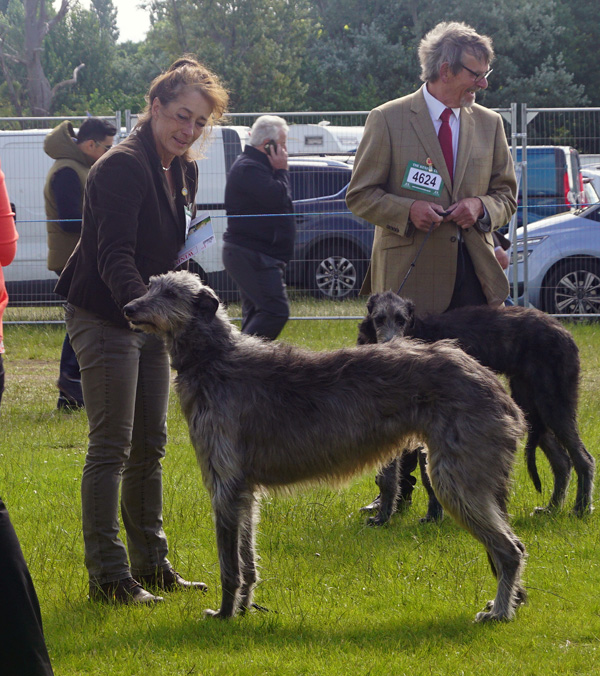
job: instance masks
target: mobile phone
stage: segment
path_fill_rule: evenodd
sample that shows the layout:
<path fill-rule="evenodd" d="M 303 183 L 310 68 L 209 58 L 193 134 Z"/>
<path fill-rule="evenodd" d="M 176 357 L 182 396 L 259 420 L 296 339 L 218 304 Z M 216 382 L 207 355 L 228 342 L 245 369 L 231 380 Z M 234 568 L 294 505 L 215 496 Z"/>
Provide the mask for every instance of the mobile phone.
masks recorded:
<path fill-rule="evenodd" d="M 267 142 L 264 147 L 267 154 L 271 156 L 271 151 L 274 150 L 277 152 L 277 143 L 272 139 L 268 141 Z"/>

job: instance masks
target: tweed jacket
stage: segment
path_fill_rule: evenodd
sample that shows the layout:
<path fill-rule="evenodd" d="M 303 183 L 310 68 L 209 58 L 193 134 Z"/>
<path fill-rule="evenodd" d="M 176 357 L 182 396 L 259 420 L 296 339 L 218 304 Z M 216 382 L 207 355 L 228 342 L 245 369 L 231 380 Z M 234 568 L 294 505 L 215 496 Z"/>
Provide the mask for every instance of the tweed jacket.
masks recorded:
<path fill-rule="evenodd" d="M 194 211 L 197 186 L 197 166 L 195 162 L 186 162 L 176 157 L 170 165 L 177 189 L 172 197 L 155 147 L 151 127 L 147 124 L 133 133 L 96 162 L 90 171 L 85 189 L 81 238 L 58 281 L 55 291 L 71 303 L 122 327 L 128 326 L 121 311 L 125 304 L 145 293 L 150 276 L 173 270 L 175 260 L 184 243 L 186 232 L 185 206 Z"/>
<path fill-rule="evenodd" d="M 411 95 L 388 102 L 370 112 L 356 156 L 354 168 L 346 199 L 348 206 L 353 213 L 376 225 L 371 261 L 361 293 L 397 291 L 427 234 L 415 229 L 409 221 L 410 206 L 416 199 L 434 202 L 445 208 L 466 197 L 480 197 L 488 213 L 492 231 L 508 223 L 516 208 L 516 177 L 500 115 L 476 104 L 461 109 L 459 144 L 452 183 L 425 99 L 421 89 Z M 459 236 L 463 237 L 489 305 L 499 306 L 509 293 L 508 282 L 495 257 L 491 232 L 485 232 L 477 225 L 461 232 L 455 223 L 443 223 L 432 232 L 402 290 L 402 295 L 412 298 L 420 312 L 444 312 L 450 303 L 456 277 Z M 401 187 L 410 161 L 433 166 L 441 176 L 444 184 L 439 198 Z"/>

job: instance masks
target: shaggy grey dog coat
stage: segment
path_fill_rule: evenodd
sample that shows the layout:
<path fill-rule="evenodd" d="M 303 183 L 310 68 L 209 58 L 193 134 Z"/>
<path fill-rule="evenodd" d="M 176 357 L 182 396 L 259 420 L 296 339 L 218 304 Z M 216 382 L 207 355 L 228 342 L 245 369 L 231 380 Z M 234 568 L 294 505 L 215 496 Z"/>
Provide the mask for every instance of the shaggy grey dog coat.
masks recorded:
<path fill-rule="evenodd" d="M 151 278 L 148 293 L 124 307 L 132 326 L 164 337 L 177 373 L 176 386 L 205 483 L 213 502 L 223 598 L 220 609 L 205 612 L 224 619 L 255 606 L 252 597 L 257 578 L 255 559 L 255 529 L 260 491 L 317 481 L 340 482 L 369 467 L 388 461 L 412 438 L 427 440 L 429 477 L 444 508 L 485 547 L 498 584 L 496 597 L 476 620 L 512 619 L 517 605 L 526 599 L 520 578 L 526 552 L 506 521 L 509 478 L 518 440 L 525 430 L 522 414 L 492 373 L 448 342 L 427 346 L 409 340 L 399 345 L 376 345 L 321 352 L 312 352 L 242 334 L 229 321 L 214 292 L 189 272 L 173 272 Z"/>
<path fill-rule="evenodd" d="M 444 339 L 455 339 L 460 347 L 482 364 L 507 377 L 513 398 L 524 412 L 529 429 L 525 450 L 528 471 L 537 490 L 541 492 L 541 484 L 536 465 L 535 452 L 538 444 L 549 460 L 554 478 L 554 489 L 548 505 L 536 511 L 551 511 L 564 504 L 572 466 L 577 474 L 577 489 L 574 511 L 578 516 L 591 511 L 595 462 L 580 438 L 577 423 L 578 390 L 580 374 L 580 365 L 578 348 L 570 333 L 555 319 L 540 311 L 516 306 L 494 309 L 487 306 L 464 307 L 441 314 L 417 316 L 413 302 L 390 291 L 371 296 L 367 304 L 367 316 L 359 326 L 358 344 L 384 343 L 398 337 L 412 337 L 428 343 Z M 381 491 L 393 491 L 397 481 L 378 480 Z M 435 504 L 435 496 L 430 493 L 429 516 L 441 516 Z M 394 504 L 394 496 L 382 495 L 382 502 Z M 378 524 L 386 520 L 385 514 L 378 519 Z"/>

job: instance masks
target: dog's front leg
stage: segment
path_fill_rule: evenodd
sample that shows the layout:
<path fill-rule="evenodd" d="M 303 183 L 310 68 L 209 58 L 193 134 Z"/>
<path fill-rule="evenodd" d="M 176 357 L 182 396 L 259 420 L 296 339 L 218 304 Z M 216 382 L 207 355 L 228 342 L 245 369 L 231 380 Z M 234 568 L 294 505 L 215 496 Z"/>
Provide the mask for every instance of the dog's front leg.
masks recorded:
<path fill-rule="evenodd" d="M 240 522 L 242 506 L 240 485 L 220 488 L 218 496 L 213 496 L 213 508 L 215 515 L 215 524 L 217 545 L 221 576 L 222 594 L 221 606 L 218 611 L 207 609 L 204 615 L 226 619 L 232 617 L 237 611 L 239 603 L 239 593 L 242 583 L 240 568 Z"/>
<path fill-rule="evenodd" d="M 240 593 L 240 613 L 250 609 L 264 611 L 268 611 L 268 609 L 253 603 L 253 594 L 258 578 L 256 566 L 255 543 L 255 531 L 259 515 L 259 499 L 254 495 L 250 495 L 247 506 L 243 511 L 244 517 L 242 520 L 240 532 L 240 557 L 242 569 L 242 585 Z"/>

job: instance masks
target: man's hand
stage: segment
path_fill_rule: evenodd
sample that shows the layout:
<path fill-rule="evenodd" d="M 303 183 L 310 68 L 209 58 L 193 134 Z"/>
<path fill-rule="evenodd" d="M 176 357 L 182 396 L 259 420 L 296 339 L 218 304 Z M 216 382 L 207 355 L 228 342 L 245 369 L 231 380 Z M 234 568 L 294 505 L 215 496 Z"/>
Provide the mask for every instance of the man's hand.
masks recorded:
<path fill-rule="evenodd" d="M 446 221 L 454 221 L 460 228 L 465 229 L 471 227 L 481 218 L 485 215 L 482 201 L 476 197 L 465 198 L 454 204 L 448 208 L 448 215 L 443 219 Z"/>
<path fill-rule="evenodd" d="M 278 143 L 275 147 L 271 147 L 271 152 L 267 156 L 271 165 L 274 170 L 288 170 L 288 154 L 286 148 L 282 145 Z"/>
<path fill-rule="evenodd" d="M 437 228 L 444 219 L 443 215 L 444 211 L 440 205 L 420 200 L 416 200 L 411 205 L 409 213 L 409 219 L 417 229 L 427 232 L 433 227 L 433 229 Z"/>

